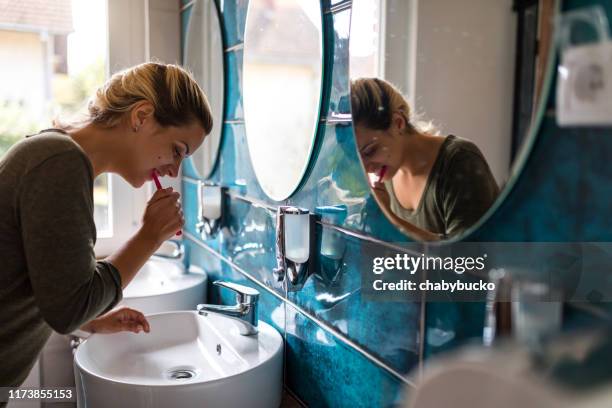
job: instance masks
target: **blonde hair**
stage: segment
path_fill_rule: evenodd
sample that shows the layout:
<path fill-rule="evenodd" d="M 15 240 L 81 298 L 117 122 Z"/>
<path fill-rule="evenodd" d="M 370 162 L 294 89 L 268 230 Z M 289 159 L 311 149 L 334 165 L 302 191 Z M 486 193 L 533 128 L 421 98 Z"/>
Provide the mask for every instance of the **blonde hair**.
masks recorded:
<path fill-rule="evenodd" d="M 437 134 L 438 131 L 432 122 L 428 122 L 419 120 L 411 120 L 411 112 L 409 104 L 397 88 L 389 82 L 378 78 L 360 78 L 351 81 L 351 96 L 352 118 L 354 125 L 360 125 L 370 129 L 379 130 L 386 130 L 391 126 L 393 113 L 400 113 L 405 119 L 408 133 L 420 133 Z"/>
<path fill-rule="evenodd" d="M 162 127 L 188 125 L 196 121 L 202 126 L 206 134 L 210 133 L 213 125 L 212 113 L 206 95 L 189 72 L 177 65 L 148 62 L 124 70 L 116 73 L 101 86 L 97 89 L 93 97 L 88 102 L 85 116 L 78 125 L 93 124 L 108 128 L 113 127 L 120 123 L 125 114 L 131 111 L 137 103 L 144 101 L 151 103 L 154 108 L 154 118 Z M 74 123 L 62 126 L 63 127 L 76 127 Z"/>

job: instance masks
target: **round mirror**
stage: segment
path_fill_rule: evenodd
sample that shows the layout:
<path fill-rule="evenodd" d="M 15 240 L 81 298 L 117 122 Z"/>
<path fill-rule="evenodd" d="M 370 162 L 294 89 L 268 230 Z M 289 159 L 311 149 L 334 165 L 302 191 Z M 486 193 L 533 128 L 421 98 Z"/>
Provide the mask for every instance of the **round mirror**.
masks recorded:
<path fill-rule="evenodd" d="M 195 0 L 189 21 L 186 35 L 184 55 L 184 66 L 191 71 L 194 77 L 206 94 L 213 113 L 213 127 L 211 132 L 205 139 L 201 147 L 194 152 L 191 157 L 193 165 L 201 178 L 208 178 L 214 169 L 220 145 L 222 126 L 224 102 L 224 75 L 222 34 L 217 9 L 214 0 Z"/>
<path fill-rule="evenodd" d="M 274 200 L 281 201 L 290 196 L 298 187 L 307 168 L 314 143 L 319 117 L 322 82 L 323 55 L 322 50 L 322 13 L 319 1 L 305 0 L 250 0 L 248 7 L 244 41 L 243 72 L 243 96 L 246 133 L 249 151 L 255 174 L 264 192 Z"/>
<path fill-rule="evenodd" d="M 554 0 L 518 2 L 512 0 L 420 1 L 412 0 L 353 0 L 351 21 L 350 50 L 351 102 L 354 134 L 362 163 L 377 202 L 387 217 L 412 238 L 423 240 L 456 239 L 475 226 L 492 207 L 512 181 L 528 151 L 544 110 L 542 104 L 550 82 L 553 46 L 553 19 L 557 6 Z"/>

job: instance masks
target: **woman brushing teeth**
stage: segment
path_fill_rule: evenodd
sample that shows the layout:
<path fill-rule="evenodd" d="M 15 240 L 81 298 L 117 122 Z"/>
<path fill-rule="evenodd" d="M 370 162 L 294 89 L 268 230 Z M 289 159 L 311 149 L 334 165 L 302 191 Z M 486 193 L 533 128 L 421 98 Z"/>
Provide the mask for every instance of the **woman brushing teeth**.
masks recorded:
<path fill-rule="evenodd" d="M 410 234 L 422 240 L 434 240 L 458 234 L 472 226 L 489 209 L 500 191 L 484 157 L 476 145 L 468 140 L 451 135 L 440 137 L 432 126 L 421 126 L 410 121 L 410 108 L 407 101 L 393 85 L 379 78 L 360 78 L 351 83 L 352 118 L 358 147 L 366 171 L 372 175 L 374 194 L 386 215 Z"/>
<path fill-rule="evenodd" d="M 4 265 L 0 273 L 0 362 L 0 386 L 18 387 L 24 380 L 51 332 L 69 333 L 79 328 L 93 332 L 108 333 L 125 330 L 137 332 L 150 330 L 143 313 L 127 308 L 111 310 L 122 298 L 122 291 L 160 245 L 185 225 L 177 193 L 170 188 L 157 190 L 147 204 L 140 229 L 115 253 L 103 260 L 96 260 L 93 248 L 96 240 L 96 230 L 93 215 L 93 181 L 103 173 L 116 173 L 137 189 L 155 175 L 177 177 L 182 160 L 198 148 L 212 128 L 212 116 L 206 96 L 191 76 L 179 66 L 153 63 L 146 63 L 113 75 L 95 94 L 89 103 L 87 117 L 81 122 L 42 131 L 15 144 L 0 160 L 0 254 Z"/>

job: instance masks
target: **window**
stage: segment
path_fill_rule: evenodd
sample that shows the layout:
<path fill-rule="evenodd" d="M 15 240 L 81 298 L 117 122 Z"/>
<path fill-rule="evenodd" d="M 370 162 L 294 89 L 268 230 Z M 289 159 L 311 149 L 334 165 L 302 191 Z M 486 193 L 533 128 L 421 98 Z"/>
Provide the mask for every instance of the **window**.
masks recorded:
<path fill-rule="evenodd" d="M 100 237 L 111 237 L 113 232 L 112 225 L 111 200 L 110 179 L 110 175 L 103 175 L 96 178 L 94 182 L 94 218 L 97 230 L 97 235 Z"/>
<path fill-rule="evenodd" d="M 350 69 L 352 78 L 367 77 L 377 77 L 386 79 L 398 87 L 410 101 L 414 101 L 414 86 L 416 67 L 416 49 L 418 0 L 361 0 L 353 2 L 350 41 Z M 409 24 L 405 23 L 408 15 Z"/>
<path fill-rule="evenodd" d="M 83 108 L 89 95 L 105 81 L 105 61 L 106 45 L 105 0 L 66 0 L 42 3 L 30 1 L 13 0 L 8 12 L 0 15 L 0 53 L 3 63 L 0 88 L 0 155 L 4 154 L 9 147 L 27 135 L 52 126 L 53 118 L 74 116 Z M 112 236 L 112 229 L 109 193 L 109 180 L 107 174 L 96 179 L 94 189 L 95 217 L 99 236 Z"/>
<path fill-rule="evenodd" d="M 180 3 L 163 0 L 57 0 L 46 2 L 35 0 L 5 0 L 11 3 L 0 15 L 0 117 L 0 157 L 15 143 L 26 135 L 50 127 L 54 117 L 69 118 L 84 109 L 87 100 L 112 72 L 150 60 L 174 63 L 180 60 Z M 117 175 L 104 174 L 94 181 L 94 218 L 97 230 L 96 255 L 101 258 L 114 251 L 138 229 L 148 199 L 153 191 L 150 183 L 139 189 L 135 189 Z M 175 191 L 180 191 L 180 179 L 163 180 L 164 185 L 174 187 Z M 149 30 L 149 25 L 156 27 L 153 31 Z"/>
<path fill-rule="evenodd" d="M 62 114 L 67 115 L 74 115 L 83 110 L 86 103 L 97 87 L 103 84 L 106 78 L 106 57 L 107 44 L 106 7 L 105 0 L 71 0 L 74 31 L 67 36 L 66 53 L 67 73 L 65 77 L 61 75 L 64 51 L 62 47 L 64 43 L 60 36 L 56 36 L 54 52 L 56 74 L 59 79 L 55 94 L 62 106 Z M 98 239 L 113 237 L 111 182 L 111 176 L 106 173 L 96 178 L 94 182 L 94 218 L 96 225 Z M 62 80 L 66 81 L 64 90 L 60 88 Z M 70 97 L 74 102 L 70 103 Z"/>
<path fill-rule="evenodd" d="M 51 2 L 40 2 L 32 0 L 11 0 L 13 4 L 0 17 L 0 58 L 3 62 L 0 74 L 0 158 L 15 143 L 27 135 L 52 126 L 54 119 L 70 120 L 84 111 L 88 99 L 107 77 L 108 47 L 107 0 L 59 0 Z M 106 255 L 120 245 L 137 227 L 141 213 L 137 215 L 133 208 L 142 209 L 129 199 L 145 200 L 144 195 L 135 193 L 125 182 L 118 182 L 115 176 L 104 174 L 94 180 L 94 218 L 97 229 L 96 253 Z M 124 207 L 129 202 L 128 210 L 118 211 L 119 203 Z M 121 202 L 113 199 L 119 194 L 126 200 Z"/>

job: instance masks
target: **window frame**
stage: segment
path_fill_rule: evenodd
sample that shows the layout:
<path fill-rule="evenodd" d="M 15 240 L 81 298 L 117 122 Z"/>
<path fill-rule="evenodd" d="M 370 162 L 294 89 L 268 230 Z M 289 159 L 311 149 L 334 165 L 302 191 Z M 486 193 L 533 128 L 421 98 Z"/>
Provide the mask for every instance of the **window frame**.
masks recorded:
<path fill-rule="evenodd" d="M 172 63 L 180 63 L 180 3 L 163 0 L 106 0 L 106 20 L 107 30 L 106 70 L 107 78 L 120 70 L 151 60 Z M 112 236 L 99 236 L 95 246 L 96 257 L 101 258 L 109 255 L 121 247 L 140 227 L 147 201 L 154 191 L 153 182 L 148 182 L 139 188 L 134 188 L 118 175 L 109 173 L 109 214 L 111 214 Z M 175 191 L 181 192 L 182 168 L 177 178 L 170 180 L 162 177 L 162 184 L 167 187 L 172 186 Z M 155 25 L 155 31 L 152 36 L 149 25 Z M 161 25 L 154 24 L 161 19 L 167 23 Z"/>

